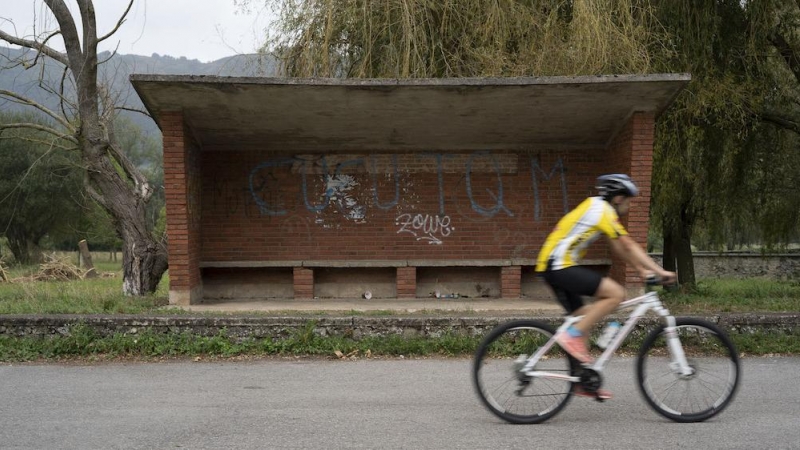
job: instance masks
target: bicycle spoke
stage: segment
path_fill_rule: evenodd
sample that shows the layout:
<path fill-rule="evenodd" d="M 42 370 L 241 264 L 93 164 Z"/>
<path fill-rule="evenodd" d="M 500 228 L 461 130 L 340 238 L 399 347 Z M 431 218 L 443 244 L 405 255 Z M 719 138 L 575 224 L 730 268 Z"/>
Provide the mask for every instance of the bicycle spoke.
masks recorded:
<path fill-rule="evenodd" d="M 735 350 L 729 340 L 712 325 L 697 319 L 678 319 L 677 334 L 686 355 L 689 366 L 692 370 L 692 374 L 684 375 L 672 368 L 670 359 L 662 355 L 669 355 L 667 342 L 663 335 L 652 334 L 646 339 L 641 352 L 637 368 L 640 386 L 647 401 L 657 412 L 673 420 L 682 421 L 701 421 L 713 416 L 726 406 L 731 399 L 738 383 L 738 361 Z"/>
<path fill-rule="evenodd" d="M 571 383 L 565 380 L 542 377 L 528 377 L 520 372 L 526 362 L 517 362 L 517 358 L 526 358 L 533 354 L 552 337 L 553 331 L 549 326 L 533 321 L 517 321 L 497 328 L 490 333 L 481 344 L 476 356 L 473 373 L 473 379 L 479 395 L 489 409 L 504 420 L 517 423 L 533 423 L 545 420 L 560 411 L 569 399 L 571 392 Z M 538 360 L 531 370 L 539 372 L 562 373 L 570 373 L 570 361 L 557 346 L 552 346 L 546 354 Z"/>

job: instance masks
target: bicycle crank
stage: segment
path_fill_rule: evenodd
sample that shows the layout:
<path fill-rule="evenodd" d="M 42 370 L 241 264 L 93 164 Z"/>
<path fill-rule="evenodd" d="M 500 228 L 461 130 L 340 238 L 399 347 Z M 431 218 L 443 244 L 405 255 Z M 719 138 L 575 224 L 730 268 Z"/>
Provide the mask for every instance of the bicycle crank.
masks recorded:
<path fill-rule="evenodd" d="M 600 373 L 592 369 L 584 367 L 580 373 L 580 385 L 584 392 L 595 395 L 596 400 L 602 403 L 605 399 L 601 398 L 598 393 L 603 381 Z"/>

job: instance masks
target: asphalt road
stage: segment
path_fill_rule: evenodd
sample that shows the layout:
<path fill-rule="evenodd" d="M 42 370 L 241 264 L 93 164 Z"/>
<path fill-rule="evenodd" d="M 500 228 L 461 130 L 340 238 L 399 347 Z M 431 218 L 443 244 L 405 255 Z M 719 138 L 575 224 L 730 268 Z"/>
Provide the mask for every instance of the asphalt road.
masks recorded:
<path fill-rule="evenodd" d="M 95 365 L 0 365 L 0 448 L 6 449 L 221 448 L 240 449 L 305 448 L 433 449 L 546 448 L 550 449 L 713 448 L 800 448 L 800 358 L 748 358 L 743 361 L 743 379 L 736 399 L 728 409 L 708 422 L 697 424 L 674 424 L 647 408 L 634 384 L 633 359 L 614 359 L 606 372 L 607 386 L 616 396 L 604 405 L 587 399 L 574 399 L 560 415 L 541 425 L 507 425 L 486 411 L 474 394 L 469 375 L 470 361 L 464 359 L 388 360 L 338 360 L 278 359 L 241 362 L 110 363 Z"/>

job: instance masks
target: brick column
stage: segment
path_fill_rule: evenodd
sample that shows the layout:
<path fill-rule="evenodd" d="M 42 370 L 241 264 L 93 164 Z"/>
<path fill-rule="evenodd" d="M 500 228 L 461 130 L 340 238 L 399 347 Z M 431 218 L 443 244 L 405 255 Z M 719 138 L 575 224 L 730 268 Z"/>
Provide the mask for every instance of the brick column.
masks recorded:
<path fill-rule="evenodd" d="M 651 193 L 651 184 L 653 161 L 653 150 L 655 119 L 654 113 L 649 112 L 635 112 L 629 119 L 626 125 L 615 139 L 610 150 L 615 153 L 612 157 L 611 169 L 617 172 L 628 173 L 639 188 L 641 193 L 631 201 L 631 207 L 627 216 L 622 218 L 622 222 L 633 239 L 642 246 L 646 246 L 649 224 L 649 209 Z M 621 259 L 614 257 L 611 276 L 627 288 L 629 295 L 637 295 L 644 291 L 638 274 L 632 267 L 628 267 Z"/>
<path fill-rule="evenodd" d="M 294 299 L 306 299 L 313 298 L 314 294 L 314 278 L 313 269 L 301 267 L 294 267 L 293 276 Z"/>
<path fill-rule="evenodd" d="M 199 265 L 201 244 L 200 209 L 200 155 L 190 138 L 184 123 L 182 111 L 162 112 L 161 124 L 163 139 L 164 183 L 166 206 L 166 223 L 169 240 L 169 268 L 170 286 L 169 298 L 170 304 L 187 305 L 201 302 L 203 296 L 201 275 Z"/>
<path fill-rule="evenodd" d="M 521 293 L 521 266 L 503 266 L 501 269 L 501 298 L 519 298 Z"/>
<path fill-rule="evenodd" d="M 396 277 L 396 292 L 397 298 L 416 298 L 416 267 L 398 267 Z"/>

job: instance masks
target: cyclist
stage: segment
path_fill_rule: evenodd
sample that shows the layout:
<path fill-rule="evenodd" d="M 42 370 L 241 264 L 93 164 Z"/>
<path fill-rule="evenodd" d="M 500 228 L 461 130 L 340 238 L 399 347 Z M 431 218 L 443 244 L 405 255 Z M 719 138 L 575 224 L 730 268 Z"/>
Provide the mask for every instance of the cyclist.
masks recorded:
<path fill-rule="evenodd" d="M 588 338 L 594 325 L 616 309 L 625 297 L 625 290 L 619 283 L 579 264 L 588 247 L 602 232 L 608 239 L 612 252 L 621 257 L 637 269 L 643 278 L 655 274 L 667 283 L 676 279 L 676 274 L 663 269 L 649 257 L 639 244 L 634 241 L 619 222 L 619 216 L 627 214 L 631 198 L 638 195 L 638 189 L 626 174 L 601 175 L 597 180 L 598 196 L 588 198 L 561 219 L 546 240 L 537 260 L 536 272 L 541 274 L 567 312 L 572 315 L 585 315 L 582 319 L 557 338 L 559 345 L 581 363 L 592 364 L 592 358 L 588 351 Z M 591 305 L 583 305 L 582 296 L 592 296 L 597 299 Z M 601 395 L 610 399 L 610 394 L 604 391 Z"/>

